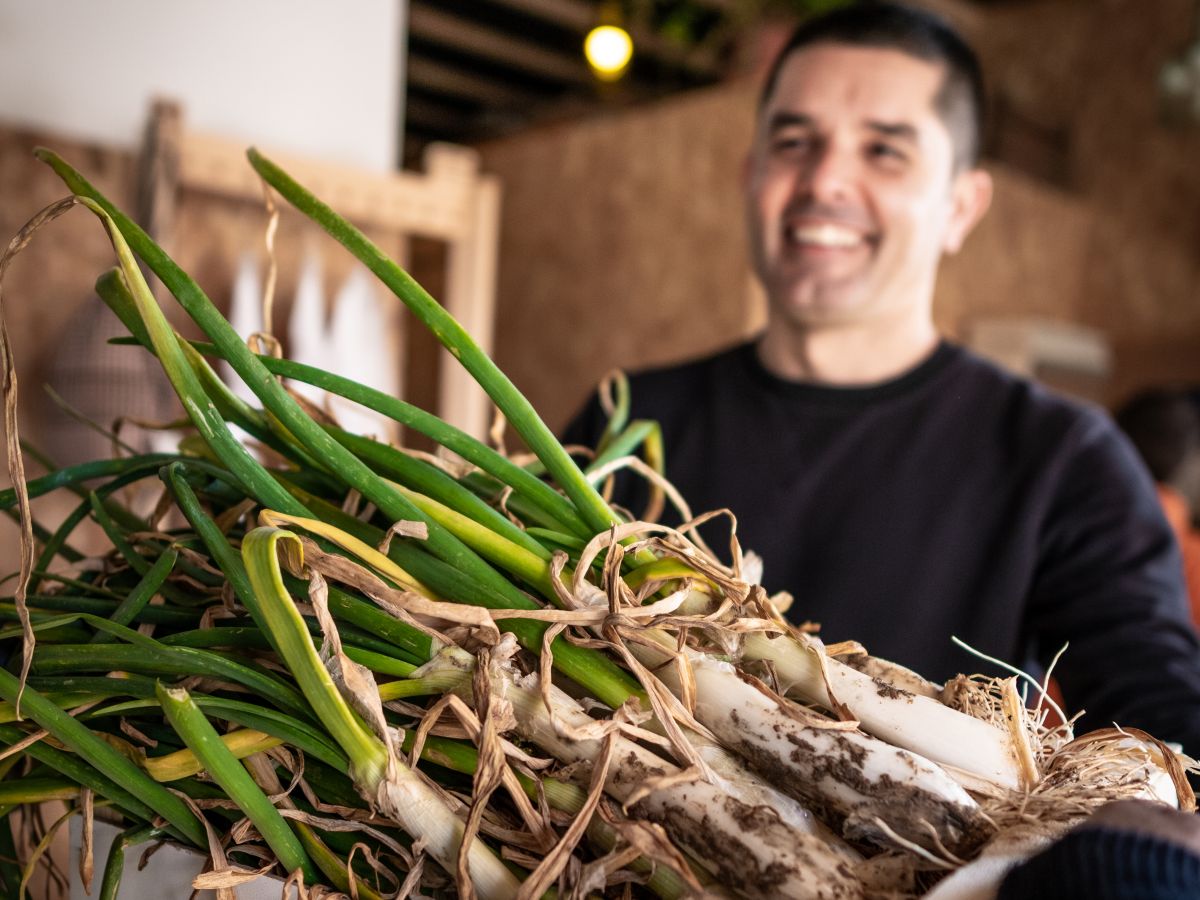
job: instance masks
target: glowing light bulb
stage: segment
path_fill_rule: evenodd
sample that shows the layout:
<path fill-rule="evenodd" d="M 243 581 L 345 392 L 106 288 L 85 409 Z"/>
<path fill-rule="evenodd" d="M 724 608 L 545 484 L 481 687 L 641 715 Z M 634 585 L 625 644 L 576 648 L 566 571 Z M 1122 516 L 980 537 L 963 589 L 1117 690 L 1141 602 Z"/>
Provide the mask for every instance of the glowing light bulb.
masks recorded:
<path fill-rule="evenodd" d="M 633 52 L 633 44 L 630 35 L 622 28 L 611 25 L 604 25 L 594 28 L 587 36 L 584 43 L 585 55 L 592 69 L 599 79 L 611 81 L 619 79 L 629 65 Z"/>

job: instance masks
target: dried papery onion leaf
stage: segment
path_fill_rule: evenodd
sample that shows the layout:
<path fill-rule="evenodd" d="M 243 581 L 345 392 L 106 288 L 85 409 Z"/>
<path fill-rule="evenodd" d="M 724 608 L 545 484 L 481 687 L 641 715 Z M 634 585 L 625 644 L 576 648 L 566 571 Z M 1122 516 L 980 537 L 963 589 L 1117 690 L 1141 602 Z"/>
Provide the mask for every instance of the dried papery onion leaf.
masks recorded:
<path fill-rule="evenodd" d="M 31 511 L 18 425 L 18 384 L 15 359 L 3 309 L 3 283 L 11 262 L 29 243 L 37 231 L 74 207 L 79 200 L 72 195 L 44 208 L 19 230 L 0 257 L 0 384 L 3 394 L 7 469 L 16 497 L 20 529 L 19 548 L 19 572 L 14 598 L 17 613 L 23 629 L 23 649 L 18 691 L 14 702 L 19 718 L 21 699 L 32 661 L 35 640 L 25 598 L 34 566 L 34 541 Z"/>

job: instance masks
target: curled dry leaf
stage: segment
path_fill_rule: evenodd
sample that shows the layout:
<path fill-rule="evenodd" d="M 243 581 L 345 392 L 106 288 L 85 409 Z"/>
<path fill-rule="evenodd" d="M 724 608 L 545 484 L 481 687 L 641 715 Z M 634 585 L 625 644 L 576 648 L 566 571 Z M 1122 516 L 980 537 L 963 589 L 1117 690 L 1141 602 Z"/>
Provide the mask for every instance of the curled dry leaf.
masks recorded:
<path fill-rule="evenodd" d="M 23 634 L 22 659 L 15 707 L 17 719 L 21 717 L 21 699 L 32 662 L 35 638 L 26 602 L 28 588 L 35 560 L 32 518 L 18 427 L 18 384 L 12 346 L 3 310 L 3 284 L 11 261 L 25 248 L 39 229 L 70 210 L 79 201 L 74 195 L 46 207 L 25 224 L 11 241 L 0 259 L 0 389 L 3 395 L 7 468 L 9 479 L 15 490 L 20 528 L 19 551 L 19 573 L 14 595 L 14 603 Z"/>
<path fill-rule="evenodd" d="M 79 808 L 82 819 L 82 835 L 79 865 L 79 871 L 85 894 L 90 894 L 94 870 L 94 792 L 90 789 L 85 787 L 80 790 Z"/>
<path fill-rule="evenodd" d="M 542 862 L 523 882 L 517 900 L 533 900 L 540 897 L 557 879 L 569 860 L 572 852 L 585 832 L 588 824 L 603 794 L 605 783 L 616 745 L 616 733 L 612 732 L 604 738 L 599 756 L 593 763 L 592 775 L 585 803 L 559 841 Z"/>
<path fill-rule="evenodd" d="M 401 520 L 394 523 L 389 527 L 377 548 L 379 552 L 386 555 L 390 548 L 391 542 L 394 537 L 410 538 L 424 541 L 428 539 L 428 524 L 422 521 L 415 521 Z"/>
<path fill-rule="evenodd" d="M 393 588 L 366 568 L 343 557 L 325 553 L 310 540 L 302 539 L 303 550 L 307 566 L 331 580 L 348 585 L 360 591 L 394 616 L 427 634 L 440 644 L 447 643 L 442 633 L 424 623 L 421 618 L 466 625 L 478 630 L 486 641 L 493 644 L 499 640 L 500 633 L 489 610 L 480 607 L 431 599 L 415 591 Z"/>
<path fill-rule="evenodd" d="M 242 866 L 230 865 L 220 868 L 214 868 L 198 875 L 193 879 L 192 886 L 197 890 L 209 890 L 216 891 L 218 895 L 225 894 L 230 897 L 236 897 L 234 888 L 247 884 L 267 875 L 277 865 L 273 860 L 258 869 L 248 869 Z"/>
<path fill-rule="evenodd" d="M 350 659 L 343 651 L 339 632 L 328 607 L 328 590 L 325 580 L 317 570 L 310 570 L 309 597 L 323 637 L 319 655 L 335 684 L 345 700 L 364 720 L 388 750 L 389 754 L 393 752 L 390 730 L 386 721 L 378 689 L 371 671 Z"/>

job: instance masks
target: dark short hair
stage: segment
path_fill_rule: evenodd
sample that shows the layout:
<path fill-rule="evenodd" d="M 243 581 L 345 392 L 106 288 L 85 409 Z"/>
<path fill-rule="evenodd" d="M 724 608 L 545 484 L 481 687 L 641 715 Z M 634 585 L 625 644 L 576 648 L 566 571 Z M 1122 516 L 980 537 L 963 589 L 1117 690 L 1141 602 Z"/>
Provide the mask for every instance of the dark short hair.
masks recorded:
<path fill-rule="evenodd" d="M 935 100 L 935 107 L 955 139 L 957 165 L 972 167 L 979 161 L 985 124 L 985 92 L 982 71 L 977 55 L 951 25 L 932 13 L 891 2 L 867 0 L 804 21 L 796 28 L 772 64 L 760 96 L 760 109 L 765 107 L 774 91 L 783 65 L 792 54 L 808 46 L 827 43 L 897 50 L 924 61 L 942 64 L 945 72 L 942 86 Z"/>
<path fill-rule="evenodd" d="M 1172 482 L 1191 453 L 1200 452 L 1200 414 L 1190 397 L 1183 390 L 1163 389 L 1150 389 L 1137 394 L 1116 412 L 1115 418 L 1118 425 L 1130 439 L 1145 462 L 1155 480 L 1165 483 Z"/>

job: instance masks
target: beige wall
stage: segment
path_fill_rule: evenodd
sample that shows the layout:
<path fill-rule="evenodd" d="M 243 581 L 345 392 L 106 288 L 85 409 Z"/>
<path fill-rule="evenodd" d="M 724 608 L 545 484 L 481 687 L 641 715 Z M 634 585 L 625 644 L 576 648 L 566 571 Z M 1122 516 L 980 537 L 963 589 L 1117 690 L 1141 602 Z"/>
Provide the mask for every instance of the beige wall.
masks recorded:
<path fill-rule="evenodd" d="M 1101 328 L 1113 342 L 1117 363 L 1106 397 L 1116 401 L 1140 384 L 1169 379 L 1200 380 L 1200 150 L 1200 129 L 1174 133 L 1158 125 L 1155 86 L 1159 65 L 1182 47 L 1190 30 L 1189 0 L 1046 0 L 991 8 L 929 0 L 953 16 L 980 51 L 1004 116 L 994 144 L 1001 159 L 988 161 L 998 183 L 995 206 L 961 253 L 944 265 L 934 313 L 945 332 L 960 336 L 980 317 L 1037 315 Z M 722 86 L 588 121 L 519 135 L 483 147 L 485 166 L 505 181 L 496 357 L 554 428 L 562 425 L 593 383 L 610 367 L 640 367 L 698 353 L 748 335 L 762 318 L 747 272 L 737 174 L 750 131 L 756 80 L 744 78 Z"/>

